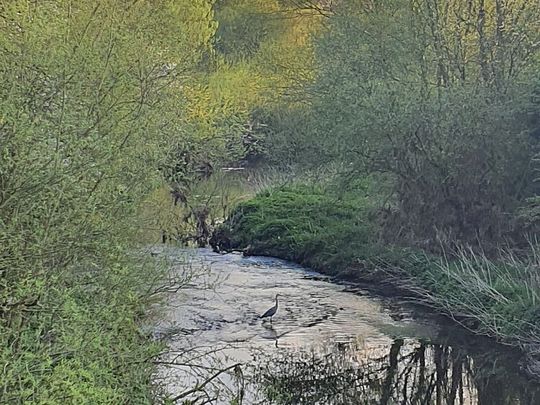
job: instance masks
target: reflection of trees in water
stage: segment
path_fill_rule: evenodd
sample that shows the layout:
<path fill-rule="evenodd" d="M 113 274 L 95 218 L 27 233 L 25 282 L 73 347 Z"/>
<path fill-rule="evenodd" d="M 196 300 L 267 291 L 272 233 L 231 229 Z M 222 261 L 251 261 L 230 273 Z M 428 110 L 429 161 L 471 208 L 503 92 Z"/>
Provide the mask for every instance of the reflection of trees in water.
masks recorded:
<path fill-rule="evenodd" d="M 492 351 L 470 357 L 466 352 L 451 347 L 396 339 L 391 346 L 366 349 L 358 345 L 336 345 L 331 348 L 308 352 L 286 351 L 258 369 L 258 382 L 268 400 L 277 404 L 379 404 L 383 405 L 406 404 L 429 404 L 522 405 L 540 404 L 540 390 L 515 374 L 515 370 L 509 371 L 505 366 L 512 367 L 511 359 L 494 358 Z"/>

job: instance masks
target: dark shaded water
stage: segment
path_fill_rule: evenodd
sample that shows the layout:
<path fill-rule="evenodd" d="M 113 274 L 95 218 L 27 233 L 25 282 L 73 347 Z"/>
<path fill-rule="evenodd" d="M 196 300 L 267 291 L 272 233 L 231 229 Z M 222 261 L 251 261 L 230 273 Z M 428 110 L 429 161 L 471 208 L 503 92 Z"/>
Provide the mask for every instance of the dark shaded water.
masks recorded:
<path fill-rule="evenodd" d="M 198 383 L 200 389 L 178 400 L 199 398 L 196 403 L 229 403 L 233 400 L 247 404 L 417 404 L 540 405 L 540 387 L 523 376 L 519 369 L 520 355 L 500 347 L 487 340 L 471 336 L 457 327 L 442 323 L 403 307 L 391 300 L 378 298 L 357 287 L 330 282 L 317 274 L 290 263 L 271 258 L 218 255 L 206 250 L 187 250 L 167 248 L 158 253 L 170 260 L 176 275 L 186 280 L 187 286 L 171 296 L 155 332 L 156 336 L 166 339 L 171 351 L 164 355 L 156 381 L 173 397 L 181 395 Z M 273 305 L 276 292 L 282 295 L 280 307 L 272 323 L 261 321 L 257 316 Z M 223 374 L 218 371 L 239 364 Z M 195 277 L 185 277 L 194 271 Z M 190 270 L 186 274 L 186 261 Z"/>

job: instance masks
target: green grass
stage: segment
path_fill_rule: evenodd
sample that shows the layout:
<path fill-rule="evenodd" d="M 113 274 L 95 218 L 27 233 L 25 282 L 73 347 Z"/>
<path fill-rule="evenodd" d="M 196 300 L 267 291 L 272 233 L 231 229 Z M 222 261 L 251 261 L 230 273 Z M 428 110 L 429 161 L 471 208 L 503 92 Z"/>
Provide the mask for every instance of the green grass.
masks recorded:
<path fill-rule="evenodd" d="M 336 269 L 345 269 L 346 265 L 351 263 L 358 254 L 373 248 L 377 233 L 372 221 L 365 221 L 371 212 L 368 200 L 364 198 L 344 200 L 326 195 L 322 190 L 314 187 L 298 187 L 292 188 L 282 188 L 278 190 L 263 192 L 253 199 L 240 204 L 232 214 L 226 224 L 231 232 L 234 247 L 249 248 L 251 253 L 270 255 L 294 261 L 321 271 L 331 268 Z"/>
<path fill-rule="evenodd" d="M 518 259 L 510 255 L 496 261 L 470 251 L 463 250 L 453 253 L 452 258 L 435 256 L 418 249 L 387 245 L 379 241 L 380 230 L 377 219 L 375 204 L 359 192 L 338 197 L 330 191 L 315 187 L 295 186 L 267 191 L 240 205 L 234 210 L 220 230 L 220 234 L 227 236 L 233 249 L 246 249 L 249 254 L 273 256 L 293 261 L 324 273 L 355 280 L 370 282 L 384 288 L 391 287 L 394 293 L 405 294 L 450 316 L 477 333 L 484 334 L 513 345 L 538 344 L 540 335 L 540 262 L 537 255 L 532 254 L 526 258 Z"/>

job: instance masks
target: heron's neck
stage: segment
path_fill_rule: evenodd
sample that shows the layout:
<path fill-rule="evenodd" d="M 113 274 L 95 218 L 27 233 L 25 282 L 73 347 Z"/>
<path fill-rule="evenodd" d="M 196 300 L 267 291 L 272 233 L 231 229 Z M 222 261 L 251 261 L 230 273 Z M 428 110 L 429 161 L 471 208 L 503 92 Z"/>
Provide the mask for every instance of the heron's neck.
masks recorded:
<path fill-rule="evenodd" d="M 278 298 L 276 295 L 276 308 L 278 305 Z"/>

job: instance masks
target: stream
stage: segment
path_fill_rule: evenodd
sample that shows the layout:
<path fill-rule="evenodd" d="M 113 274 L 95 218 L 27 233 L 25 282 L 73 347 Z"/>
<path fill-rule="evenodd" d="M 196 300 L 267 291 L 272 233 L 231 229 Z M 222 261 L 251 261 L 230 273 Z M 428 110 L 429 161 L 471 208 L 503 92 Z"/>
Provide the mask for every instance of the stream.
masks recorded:
<path fill-rule="evenodd" d="M 431 315 L 425 311 L 389 298 L 381 298 L 354 284 L 339 282 L 291 263 L 269 257 L 244 257 L 239 254 L 218 255 L 207 249 L 192 250 L 168 247 L 153 247 L 153 254 L 168 262 L 173 274 L 184 286 L 168 296 L 168 300 L 157 317 L 159 321 L 152 327 L 155 338 L 166 342 L 169 351 L 161 356 L 154 382 L 177 403 L 189 400 L 196 404 L 419 404 L 540 405 L 540 386 L 523 375 L 520 370 L 520 354 L 480 337 L 473 336 L 454 324 Z M 278 311 L 271 321 L 261 320 L 258 316 L 273 306 L 278 292 L 280 299 Z"/>

